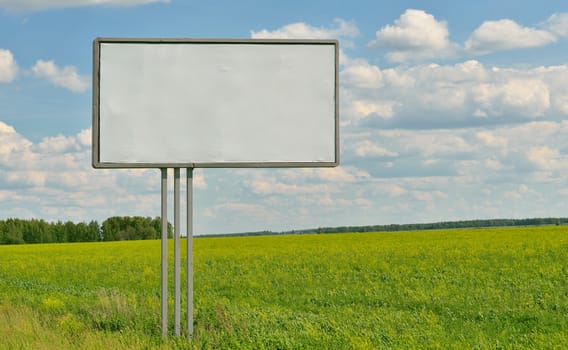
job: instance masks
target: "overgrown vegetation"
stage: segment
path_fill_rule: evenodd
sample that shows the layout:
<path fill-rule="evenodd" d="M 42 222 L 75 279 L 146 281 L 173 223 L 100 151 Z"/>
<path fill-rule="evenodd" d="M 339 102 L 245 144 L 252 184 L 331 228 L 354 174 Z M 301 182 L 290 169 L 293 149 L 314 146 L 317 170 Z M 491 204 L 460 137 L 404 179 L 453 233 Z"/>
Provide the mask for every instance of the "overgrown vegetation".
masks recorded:
<path fill-rule="evenodd" d="M 356 234 L 304 235 L 194 239 L 195 299 L 195 334 L 191 345 L 184 339 L 161 340 L 159 315 L 160 305 L 160 243 L 156 241 L 0 246 L 0 349 L 273 349 L 397 349 L 420 348 L 460 349 L 568 349 L 568 228 L 564 226 L 539 227 Z"/>

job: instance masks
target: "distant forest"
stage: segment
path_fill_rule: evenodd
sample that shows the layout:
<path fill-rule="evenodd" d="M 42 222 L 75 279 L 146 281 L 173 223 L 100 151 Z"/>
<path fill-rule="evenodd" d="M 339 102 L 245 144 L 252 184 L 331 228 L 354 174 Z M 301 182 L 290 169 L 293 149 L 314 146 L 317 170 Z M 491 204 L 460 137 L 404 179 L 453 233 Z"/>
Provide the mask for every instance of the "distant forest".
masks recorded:
<path fill-rule="evenodd" d="M 114 241 L 127 240 L 161 239 L 161 219 L 157 217 L 123 216 L 124 217 L 115 216 L 107 219 L 101 224 L 95 221 L 75 223 L 70 221 L 64 222 L 50 222 L 40 219 L 25 220 L 12 218 L 0 221 L 0 244 L 52 243 Z M 325 227 L 310 229 L 279 232 L 267 231 L 237 233 L 227 234 L 201 235 L 201 237 L 248 236 L 298 234 L 317 234 L 355 232 L 383 232 L 445 229 L 522 226 L 557 225 L 568 225 L 568 218 L 529 218 L 525 219 L 498 219 L 476 220 L 453 221 L 430 223 L 359 226 Z M 173 237 L 173 226 L 168 222 L 168 237 Z"/>
<path fill-rule="evenodd" d="M 452 221 L 429 223 L 401 224 L 357 226 L 323 227 L 312 229 L 295 230 L 282 232 L 264 231 L 215 235 L 204 235 L 208 237 L 231 236 L 251 236 L 270 235 L 293 234 L 314 234 L 337 233 L 343 233 L 352 232 L 356 233 L 373 232 L 384 232 L 407 231 L 425 230 L 446 229 L 473 228 L 506 227 L 523 226 L 560 225 L 568 225 L 568 218 L 527 218 L 525 219 L 486 219 L 470 220 Z"/>
<path fill-rule="evenodd" d="M 24 220 L 13 218 L 0 221 L 0 244 L 48 243 L 81 242 L 157 239 L 161 238 L 161 221 L 159 217 L 154 218 L 137 216 L 131 217 L 116 217 L 107 218 L 101 225 L 96 221 L 75 223 L 70 221 L 64 222 L 47 222 L 41 219 Z M 173 236 L 172 224 L 168 223 L 168 232 L 169 238 Z"/>

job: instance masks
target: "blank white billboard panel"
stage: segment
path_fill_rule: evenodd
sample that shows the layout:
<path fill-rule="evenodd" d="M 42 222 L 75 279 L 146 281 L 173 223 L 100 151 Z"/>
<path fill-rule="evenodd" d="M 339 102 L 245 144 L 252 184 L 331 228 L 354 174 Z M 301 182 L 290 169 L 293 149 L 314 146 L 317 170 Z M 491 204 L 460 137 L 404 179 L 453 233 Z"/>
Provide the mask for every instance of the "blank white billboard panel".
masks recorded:
<path fill-rule="evenodd" d="M 156 167 L 276 167 L 299 166 L 336 166 L 339 160 L 338 131 L 338 46 L 336 41 L 278 40 L 203 40 L 95 39 L 94 46 L 93 130 L 93 167 L 100 168 Z"/>

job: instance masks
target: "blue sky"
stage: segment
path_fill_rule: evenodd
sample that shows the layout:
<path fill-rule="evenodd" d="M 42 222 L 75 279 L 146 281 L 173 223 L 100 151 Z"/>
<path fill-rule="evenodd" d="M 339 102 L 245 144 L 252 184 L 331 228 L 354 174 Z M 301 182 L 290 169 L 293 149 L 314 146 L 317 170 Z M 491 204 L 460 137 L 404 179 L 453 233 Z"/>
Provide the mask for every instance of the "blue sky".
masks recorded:
<path fill-rule="evenodd" d="M 564 1 L 305 1 L 212 1 L 208 2 L 133 0 L 0 0 L 0 218 L 12 217 L 83 221 L 118 215 L 159 216 L 159 170 L 93 170 L 90 165 L 92 40 L 97 37 L 276 38 L 338 38 L 341 46 L 340 86 L 341 166 L 333 169 L 196 169 L 195 196 L 195 231 L 205 233 L 294 229 L 324 226 L 384 224 L 506 217 L 566 216 L 568 209 L 568 82 L 568 3 Z"/>

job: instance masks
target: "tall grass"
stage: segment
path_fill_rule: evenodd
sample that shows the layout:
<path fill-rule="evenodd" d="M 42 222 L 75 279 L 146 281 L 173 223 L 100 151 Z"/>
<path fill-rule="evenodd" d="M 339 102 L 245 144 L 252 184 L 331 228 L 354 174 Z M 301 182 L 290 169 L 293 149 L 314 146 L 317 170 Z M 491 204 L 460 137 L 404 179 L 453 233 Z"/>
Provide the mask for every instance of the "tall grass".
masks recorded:
<path fill-rule="evenodd" d="M 191 345 L 183 339 L 160 340 L 160 243 L 152 241 L 13 246 L 0 246 L 0 349 L 99 349 L 105 347 L 115 349 L 193 348 L 202 349 L 277 349 L 314 348 L 353 349 L 398 348 L 559 349 L 568 348 L 568 227 L 552 227 L 429 231 L 368 234 L 348 234 L 196 239 L 194 243 L 195 295 L 195 333 Z"/>

